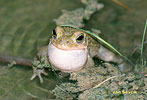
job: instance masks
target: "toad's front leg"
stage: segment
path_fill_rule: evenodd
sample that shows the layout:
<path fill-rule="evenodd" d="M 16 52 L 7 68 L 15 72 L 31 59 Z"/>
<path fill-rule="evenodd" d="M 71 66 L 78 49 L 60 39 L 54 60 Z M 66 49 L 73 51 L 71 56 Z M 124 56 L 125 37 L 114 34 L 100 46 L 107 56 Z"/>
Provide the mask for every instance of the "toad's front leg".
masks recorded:
<path fill-rule="evenodd" d="M 45 68 L 49 68 L 50 66 L 49 62 L 48 61 L 47 50 L 48 46 L 45 46 L 40 49 L 39 50 L 38 54 L 37 55 L 34 59 L 33 64 L 33 74 L 31 78 L 29 79 L 32 80 L 36 78 L 34 77 L 39 77 L 40 81 L 40 83 L 43 83 L 43 79 L 41 75 L 41 74 L 45 75 L 49 75 L 45 72 Z"/>
<path fill-rule="evenodd" d="M 31 80 L 36 79 L 34 78 L 38 76 L 41 84 L 42 82 L 43 84 L 43 79 L 41 75 L 41 74 L 48 75 L 44 70 L 45 69 L 39 69 L 35 67 L 33 67 L 33 74 L 31 78 L 29 79 Z"/>

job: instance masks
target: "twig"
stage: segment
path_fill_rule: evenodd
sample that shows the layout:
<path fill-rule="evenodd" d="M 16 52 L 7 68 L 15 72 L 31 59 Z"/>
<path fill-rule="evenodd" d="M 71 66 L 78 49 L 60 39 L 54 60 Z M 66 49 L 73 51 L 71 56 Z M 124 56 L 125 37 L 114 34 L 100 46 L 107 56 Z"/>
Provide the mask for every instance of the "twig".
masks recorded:
<path fill-rule="evenodd" d="M 64 92 L 66 93 L 68 92 L 60 87 L 61 86 L 56 85 L 56 87 L 57 87 Z"/>
<path fill-rule="evenodd" d="M 129 10 L 131 10 L 131 8 L 130 8 L 126 5 L 118 0 L 112 0 L 112 1 L 121 6 L 128 9 Z"/>
<path fill-rule="evenodd" d="M 99 81 L 89 86 L 88 86 L 85 88 L 76 92 L 73 93 L 75 93 L 84 92 L 82 91 L 88 90 L 92 88 L 98 88 L 99 87 L 104 83 L 110 80 L 111 79 L 118 77 L 121 77 L 125 75 L 126 74 L 122 74 L 122 75 L 113 76 L 106 79 L 100 83 L 99 82 Z M 97 85 L 95 85 L 96 83 Z M 99 83 L 100 84 L 98 84 L 98 83 Z"/>
<path fill-rule="evenodd" d="M 32 65 L 32 60 L 30 59 L 21 58 L 17 57 L 8 56 L 0 55 L 0 63 L 8 63 L 15 62 L 16 65 L 22 65 L 31 67 Z"/>
<path fill-rule="evenodd" d="M 103 81 L 97 85 L 92 88 L 97 88 L 98 87 L 104 83 L 110 80 L 111 79 L 122 76 L 126 75 L 124 73 L 123 75 L 115 76 L 110 77 Z"/>

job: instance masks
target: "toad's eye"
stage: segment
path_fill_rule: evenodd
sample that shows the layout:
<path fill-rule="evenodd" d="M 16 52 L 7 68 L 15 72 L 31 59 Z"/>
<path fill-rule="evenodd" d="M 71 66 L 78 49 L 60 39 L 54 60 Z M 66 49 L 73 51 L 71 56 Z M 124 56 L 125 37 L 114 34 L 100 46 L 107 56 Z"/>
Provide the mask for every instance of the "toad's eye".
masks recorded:
<path fill-rule="evenodd" d="M 76 42 L 78 43 L 82 43 L 84 39 L 84 35 L 85 34 L 81 33 L 76 37 Z"/>
<path fill-rule="evenodd" d="M 57 38 L 57 34 L 55 28 L 52 32 L 52 36 L 55 40 Z"/>

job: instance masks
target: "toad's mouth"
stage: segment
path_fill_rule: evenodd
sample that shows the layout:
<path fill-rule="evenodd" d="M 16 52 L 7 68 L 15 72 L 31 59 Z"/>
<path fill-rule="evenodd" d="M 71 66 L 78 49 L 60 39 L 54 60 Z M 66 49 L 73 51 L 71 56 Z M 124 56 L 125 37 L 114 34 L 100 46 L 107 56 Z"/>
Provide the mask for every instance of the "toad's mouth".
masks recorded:
<path fill-rule="evenodd" d="M 58 69 L 64 72 L 72 72 L 82 69 L 85 64 L 86 64 L 88 54 L 87 49 L 77 50 L 63 50 L 56 47 L 51 43 L 49 43 L 48 48 L 48 54 L 50 63 L 57 69 Z"/>

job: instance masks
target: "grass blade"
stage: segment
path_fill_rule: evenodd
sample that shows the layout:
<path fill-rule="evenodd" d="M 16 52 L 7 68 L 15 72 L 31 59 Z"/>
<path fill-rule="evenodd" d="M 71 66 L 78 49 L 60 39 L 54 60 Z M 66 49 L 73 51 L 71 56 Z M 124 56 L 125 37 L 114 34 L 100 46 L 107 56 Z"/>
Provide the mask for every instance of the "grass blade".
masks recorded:
<path fill-rule="evenodd" d="M 146 22 L 143 35 L 142 40 L 141 53 L 141 59 L 143 55 L 143 49 L 145 36 L 147 24 L 147 19 Z"/>
<path fill-rule="evenodd" d="M 107 46 L 113 50 L 122 57 L 130 63 L 133 64 L 127 57 L 123 55 L 116 49 L 110 44 L 97 35 L 89 31 L 84 30 L 70 25 L 59 25 L 65 27 L 70 27 L 78 29 L 86 33 L 91 35 L 92 36 L 93 36 L 99 40 L 99 41 L 103 43 Z"/>

